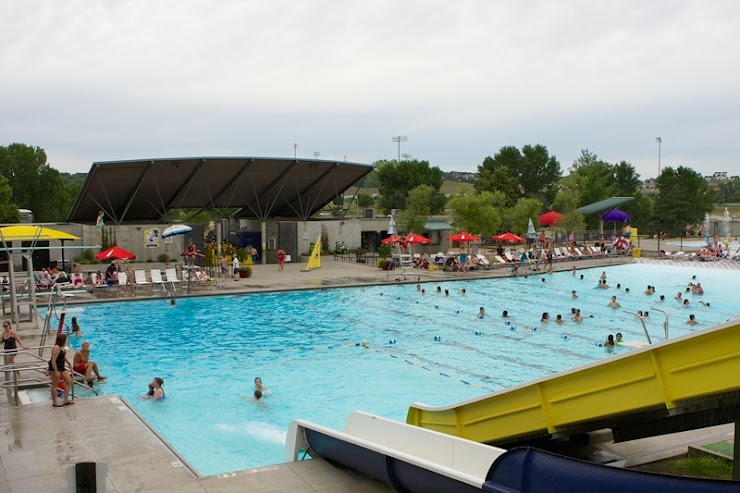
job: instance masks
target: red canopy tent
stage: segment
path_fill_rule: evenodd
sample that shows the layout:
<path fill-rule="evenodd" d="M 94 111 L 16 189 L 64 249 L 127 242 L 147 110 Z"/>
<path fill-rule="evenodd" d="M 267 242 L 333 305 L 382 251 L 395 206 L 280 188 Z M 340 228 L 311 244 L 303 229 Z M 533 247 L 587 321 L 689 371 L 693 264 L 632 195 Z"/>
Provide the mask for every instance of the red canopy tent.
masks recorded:
<path fill-rule="evenodd" d="M 539 216 L 539 224 L 542 226 L 547 226 L 556 224 L 563 215 L 556 211 L 552 210 Z"/>
<path fill-rule="evenodd" d="M 403 237 L 399 235 L 395 234 L 388 237 L 380 241 L 381 244 L 390 244 L 397 243 L 403 241 Z"/>
<path fill-rule="evenodd" d="M 115 246 L 108 249 L 102 251 L 95 256 L 96 259 L 103 260 L 131 260 L 136 259 L 136 255 L 117 246 Z"/>
<path fill-rule="evenodd" d="M 525 242 L 524 238 L 518 236 L 510 232 L 499 235 L 495 235 L 490 238 L 495 241 L 501 241 L 514 243 Z"/>
<path fill-rule="evenodd" d="M 480 238 L 465 232 L 461 232 L 447 237 L 447 241 L 466 242 L 480 241 Z"/>
<path fill-rule="evenodd" d="M 421 235 L 411 233 L 405 237 L 405 242 L 412 244 L 417 244 L 426 245 L 431 244 L 431 239 L 425 237 Z"/>

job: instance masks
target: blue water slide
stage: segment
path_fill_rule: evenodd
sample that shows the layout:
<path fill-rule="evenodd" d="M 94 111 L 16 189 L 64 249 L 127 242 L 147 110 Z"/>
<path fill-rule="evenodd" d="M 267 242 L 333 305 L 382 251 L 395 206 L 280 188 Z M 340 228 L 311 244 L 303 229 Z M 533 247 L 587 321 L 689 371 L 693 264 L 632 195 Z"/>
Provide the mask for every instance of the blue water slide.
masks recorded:
<path fill-rule="evenodd" d="M 609 467 L 569 458 L 529 447 L 513 448 L 496 459 L 490 469 L 483 485 L 483 491 L 493 493 L 563 493 L 592 492 L 605 493 L 659 492 L 682 493 L 740 493 L 740 482 L 724 480 L 715 480 L 661 475 L 626 469 Z"/>

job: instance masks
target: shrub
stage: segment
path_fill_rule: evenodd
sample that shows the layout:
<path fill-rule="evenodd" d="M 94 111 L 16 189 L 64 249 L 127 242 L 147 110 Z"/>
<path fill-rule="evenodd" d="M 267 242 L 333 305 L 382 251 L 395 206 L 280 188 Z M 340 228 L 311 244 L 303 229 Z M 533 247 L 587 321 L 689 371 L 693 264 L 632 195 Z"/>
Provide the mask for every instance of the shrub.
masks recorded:
<path fill-rule="evenodd" d="M 75 263 L 86 265 L 96 263 L 94 256 L 94 254 L 91 249 L 86 249 L 81 253 L 80 257 L 74 259 Z"/>
<path fill-rule="evenodd" d="M 390 255 L 391 251 L 391 246 L 386 244 L 383 244 L 378 247 L 378 253 L 382 256 L 386 256 Z"/>
<path fill-rule="evenodd" d="M 166 253 L 162 253 L 157 257 L 157 261 L 160 262 L 164 263 L 168 263 L 170 260 L 167 254 Z"/>
<path fill-rule="evenodd" d="M 238 269 L 238 272 L 246 272 L 246 276 L 247 278 L 251 278 L 253 272 L 251 267 L 249 266 L 243 266 Z"/>
<path fill-rule="evenodd" d="M 387 267 L 389 263 L 389 261 L 383 258 L 379 258 L 376 263 L 376 266 L 379 268 L 384 270 L 388 268 Z"/>

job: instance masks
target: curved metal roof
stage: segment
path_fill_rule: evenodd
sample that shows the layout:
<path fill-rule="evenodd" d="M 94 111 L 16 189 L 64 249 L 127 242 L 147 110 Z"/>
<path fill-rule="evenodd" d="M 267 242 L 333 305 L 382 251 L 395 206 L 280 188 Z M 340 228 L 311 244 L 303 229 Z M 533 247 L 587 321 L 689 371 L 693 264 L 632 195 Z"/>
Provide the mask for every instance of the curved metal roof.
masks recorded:
<path fill-rule="evenodd" d="M 168 210 L 183 208 L 222 209 L 237 208 L 241 209 L 235 216 L 259 218 L 278 217 L 307 219 L 373 170 L 371 165 L 333 161 L 248 157 L 191 157 L 124 161 L 94 162 L 68 218 L 69 222 L 94 222 L 101 209 L 113 223 L 160 220 Z"/>
<path fill-rule="evenodd" d="M 607 199 L 583 206 L 575 211 L 585 215 L 595 214 L 609 210 L 634 200 L 634 197 L 612 197 Z"/>

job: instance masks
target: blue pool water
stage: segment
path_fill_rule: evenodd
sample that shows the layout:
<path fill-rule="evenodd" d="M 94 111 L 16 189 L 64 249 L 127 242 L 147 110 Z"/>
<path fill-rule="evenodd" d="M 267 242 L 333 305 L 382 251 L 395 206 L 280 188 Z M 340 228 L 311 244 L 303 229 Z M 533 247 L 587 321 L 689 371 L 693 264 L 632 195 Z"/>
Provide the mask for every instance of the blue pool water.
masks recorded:
<path fill-rule="evenodd" d="M 649 308 L 660 305 L 671 315 L 671 337 L 740 316 L 738 272 L 634 264 L 606 269 L 610 290 L 595 289 L 601 269 L 581 270 L 575 278 L 568 272 L 530 278 L 423 283 L 427 295 L 421 295 L 414 285 L 400 285 L 182 299 L 174 306 L 163 300 L 87 305 L 78 316 L 86 339 L 92 343 L 92 355 L 110 381 L 97 387 L 103 394 L 121 395 L 203 475 L 208 475 L 283 462 L 283 447 L 289 420 L 302 417 L 339 430 L 352 410 L 362 410 L 403 421 L 410 403 L 418 401 L 434 405 L 450 404 L 590 362 L 628 349 L 618 347 L 613 352 L 597 345 L 610 333 L 622 332 L 627 340 L 644 340 L 641 326 L 632 316 L 605 306 L 614 294 L 625 309 L 652 311 L 647 326 L 654 340 L 663 339 L 662 315 Z M 685 310 L 673 298 L 695 274 L 707 293 L 702 297 L 687 295 L 693 305 Z M 164 378 L 167 398 L 160 403 L 140 399 L 154 375 Z M 251 395 L 254 376 L 261 376 L 271 393 L 260 406 L 241 397 Z M 566 325 L 543 324 L 539 321 L 543 311 L 566 318 Z M 570 307 L 579 307 L 586 319 L 581 325 L 570 322 Z M 692 312 L 702 324 L 691 328 L 684 322 Z M 642 293 L 648 284 L 657 286 L 657 294 L 649 297 Z M 500 314 L 505 308 L 511 315 L 511 325 L 506 325 Z M 450 291 L 450 297 L 433 293 L 437 286 Z M 488 316 L 477 319 L 478 307 L 485 306 Z M 711 303 L 710 308 L 698 305 L 699 298 Z M 661 305 L 656 303 L 661 293 L 668 299 Z M 81 341 L 76 338 L 70 344 L 77 349 Z M 571 291 L 576 289 L 579 299 L 571 299 Z"/>

